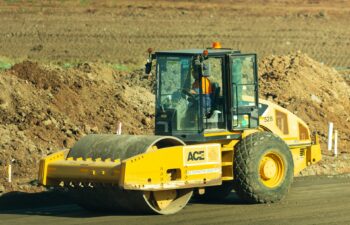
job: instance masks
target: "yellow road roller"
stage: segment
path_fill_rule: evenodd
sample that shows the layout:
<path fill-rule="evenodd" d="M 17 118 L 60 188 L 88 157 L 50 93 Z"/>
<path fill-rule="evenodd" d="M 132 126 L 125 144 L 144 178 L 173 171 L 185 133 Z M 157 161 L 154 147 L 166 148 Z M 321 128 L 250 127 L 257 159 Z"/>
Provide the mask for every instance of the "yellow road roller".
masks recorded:
<path fill-rule="evenodd" d="M 130 211 L 140 213 L 171 214 L 177 212 L 187 205 L 192 196 L 201 201 L 223 199 L 233 190 L 244 200 L 251 203 L 271 203 L 281 200 L 287 193 L 295 176 L 308 166 L 321 160 L 321 151 L 317 136 L 312 135 L 306 123 L 289 111 L 275 104 L 258 98 L 257 54 L 244 54 L 237 50 L 222 48 L 216 44 L 216 48 L 178 50 L 150 52 L 144 69 L 148 75 L 155 67 L 156 81 L 155 136 L 135 135 L 93 134 L 85 136 L 69 149 L 57 152 L 40 160 L 39 184 L 49 187 L 61 187 L 68 191 L 79 205 L 89 210 Z"/>

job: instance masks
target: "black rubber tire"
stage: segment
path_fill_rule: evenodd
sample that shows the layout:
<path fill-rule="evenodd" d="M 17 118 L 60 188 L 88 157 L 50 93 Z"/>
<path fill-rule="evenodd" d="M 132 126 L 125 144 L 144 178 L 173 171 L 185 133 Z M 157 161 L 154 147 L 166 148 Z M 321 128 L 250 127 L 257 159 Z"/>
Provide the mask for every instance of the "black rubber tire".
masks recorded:
<path fill-rule="evenodd" d="M 202 195 L 200 195 L 197 191 L 195 192 L 193 197 L 197 200 L 201 202 L 219 202 L 223 200 L 230 194 L 233 189 L 233 182 L 231 181 L 225 181 L 221 184 L 223 185 L 218 186 L 206 187 L 205 189 L 205 193 Z"/>
<path fill-rule="evenodd" d="M 249 135 L 243 139 L 235 146 L 234 159 L 234 176 L 235 190 L 239 197 L 250 203 L 273 203 L 282 200 L 288 192 L 293 181 L 294 167 L 293 158 L 288 146 L 286 144 L 282 139 L 272 133 L 266 132 L 258 132 Z M 260 162 L 264 155 L 270 152 L 278 155 L 283 162 L 284 172 L 281 179 L 283 179 L 274 187 L 268 187 L 261 181 L 259 168 Z"/>

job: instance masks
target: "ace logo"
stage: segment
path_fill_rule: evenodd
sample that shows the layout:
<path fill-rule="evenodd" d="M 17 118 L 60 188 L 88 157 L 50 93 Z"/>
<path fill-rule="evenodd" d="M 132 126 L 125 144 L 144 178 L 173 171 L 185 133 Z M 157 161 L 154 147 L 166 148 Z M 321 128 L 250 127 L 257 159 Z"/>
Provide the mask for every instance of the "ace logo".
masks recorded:
<path fill-rule="evenodd" d="M 187 161 L 192 161 L 205 160 L 204 153 L 204 151 L 197 151 L 191 152 L 191 150 L 188 154 Z"/>
<path fill-rule="evenodd" d="M 192 145 L 184 146 L 183 149 L 183 156 L 182 154 L 183 161 L 183 165 L 186 166 L 197 166 L 202 165 L 213 164 L 220 165 L 221 168 L 221 148 L 220 144 L 200 144 L 198 145 Z"/>

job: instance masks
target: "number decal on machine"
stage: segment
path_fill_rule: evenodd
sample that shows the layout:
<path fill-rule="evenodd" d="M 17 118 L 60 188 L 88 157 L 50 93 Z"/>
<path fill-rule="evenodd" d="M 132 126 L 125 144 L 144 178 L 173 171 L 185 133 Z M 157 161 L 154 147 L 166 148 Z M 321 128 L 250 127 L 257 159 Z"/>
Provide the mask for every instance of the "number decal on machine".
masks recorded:
<path fill-rule="evenodd" d="M 272 122 L 273 121 L 273 117 L 271 116 L 265 116 L 267 117 L 263 117 L 264 122 Z"/>

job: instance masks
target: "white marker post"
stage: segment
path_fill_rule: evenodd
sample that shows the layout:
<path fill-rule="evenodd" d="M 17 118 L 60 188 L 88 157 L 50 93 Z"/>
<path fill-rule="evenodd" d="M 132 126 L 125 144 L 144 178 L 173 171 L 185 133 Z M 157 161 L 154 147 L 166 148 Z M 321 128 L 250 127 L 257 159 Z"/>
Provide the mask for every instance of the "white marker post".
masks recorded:
<path fill-rule="evenodd" d="M 12 181 L 12 166 L 10 161 L 10 164 L 8 166 L 8 182 L 11 183 Z"/>
<path fill-rule="evenodd" d="M 116 134 L 119 135 L 121 135 L 122 131 L 122 124 L 123 123 L 119 122 L 118 127 Z"/>
<path fill-rule="evenodd" d="M 338 146 L 338 132 L 339 131 L 335 130 L 334 139 L 334 156 L 337 157 L 338 153 L 337 144 Z"/>
<path fill-rule="evenodd" d="M 328 135 L 328 151 L 331 151 L 332 149 L 332 141 L 333 137 L 332 139 L 333 131 L 333 123 L 331 122 L 329 122 Z"/>

